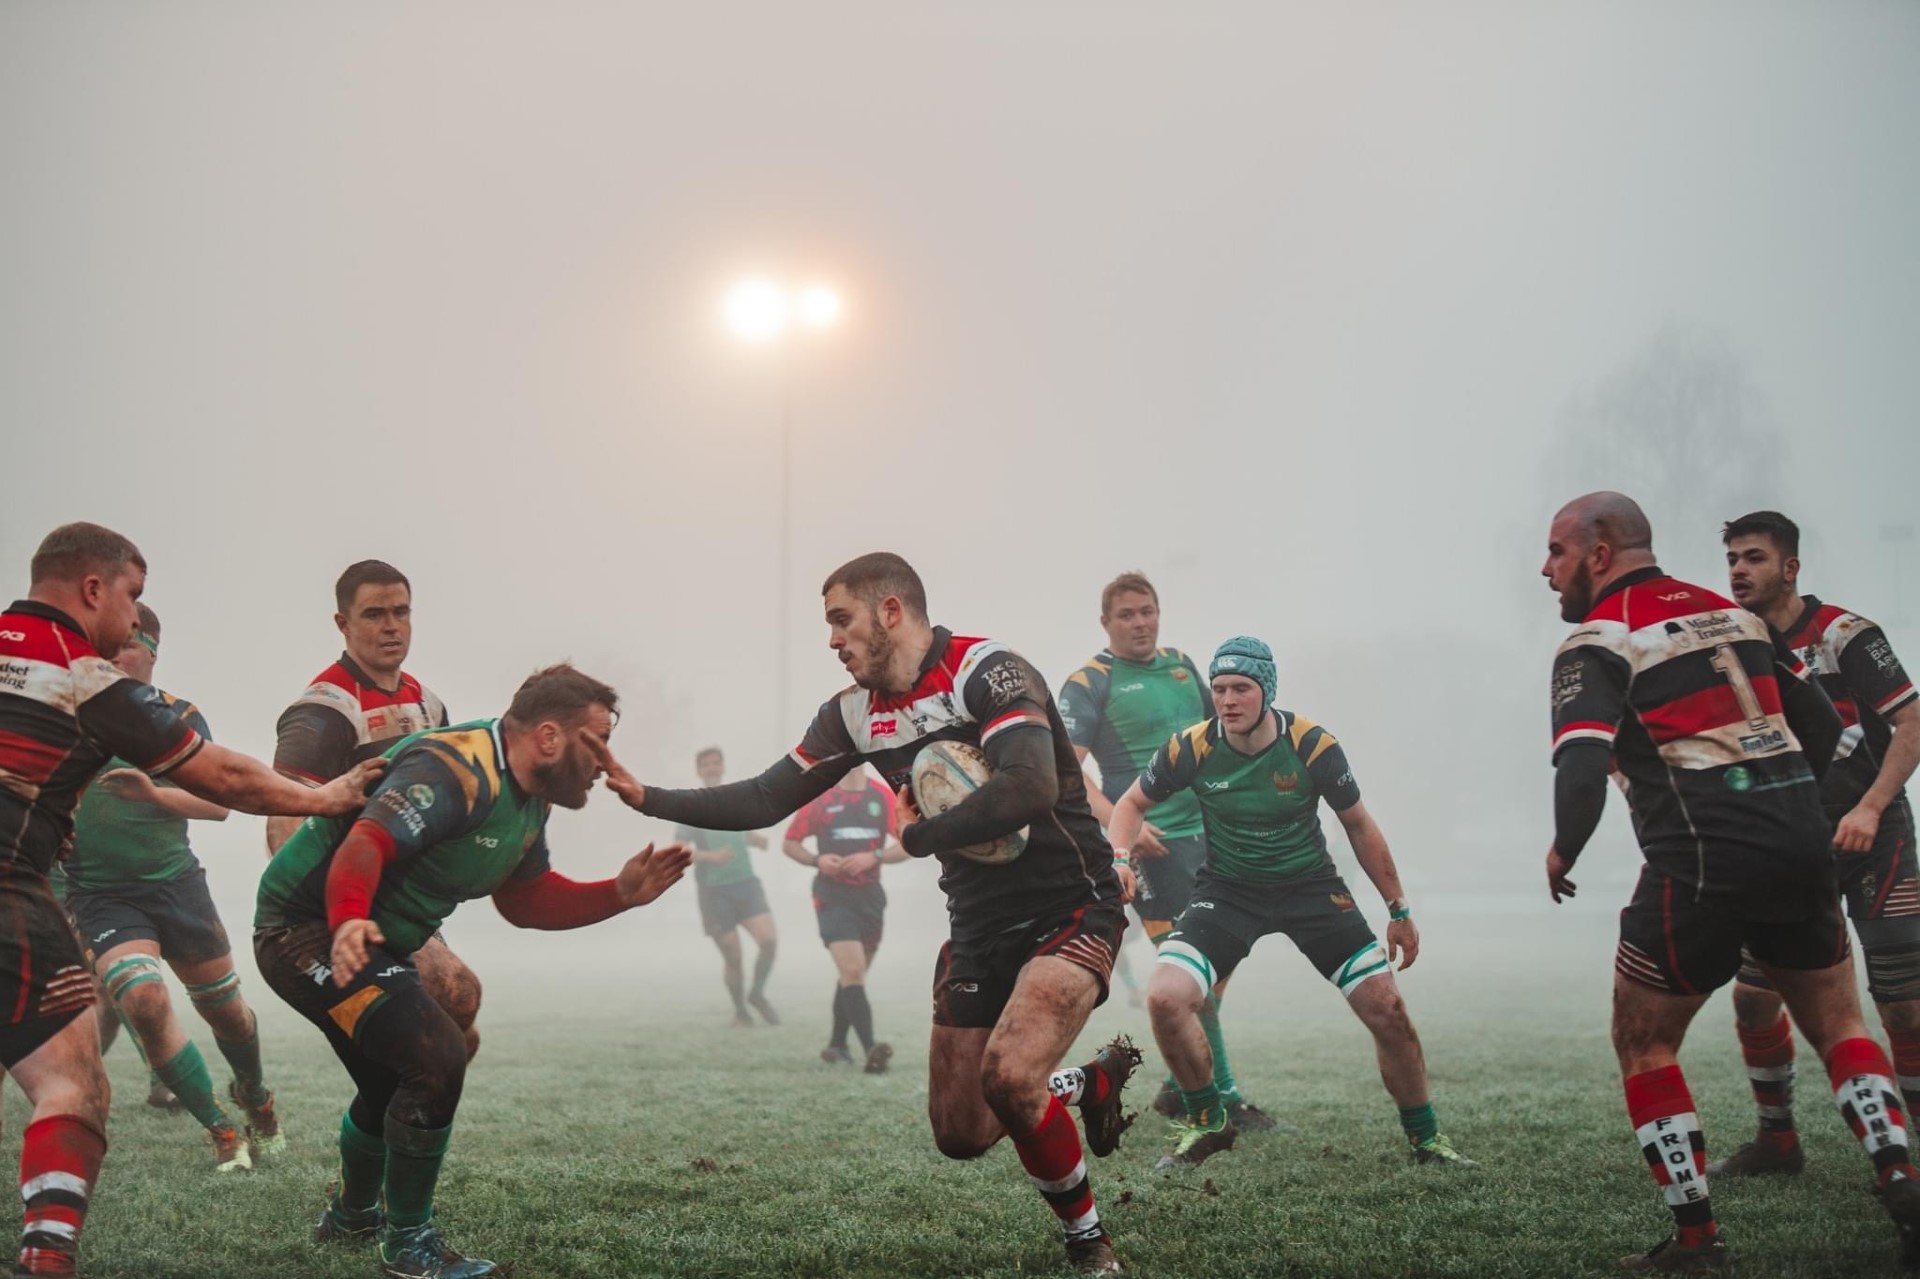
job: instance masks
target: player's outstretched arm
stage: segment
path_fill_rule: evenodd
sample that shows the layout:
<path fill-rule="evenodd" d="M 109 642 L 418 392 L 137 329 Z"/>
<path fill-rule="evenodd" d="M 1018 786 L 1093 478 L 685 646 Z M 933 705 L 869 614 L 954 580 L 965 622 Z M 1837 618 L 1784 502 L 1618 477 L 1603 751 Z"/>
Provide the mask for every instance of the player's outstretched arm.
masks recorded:
<path fill-rule="evenodd" d="M 257 759 L 209 742 L 168 774 L 169 780 L 199 798 L 250 814 L 290 816 L 339 816 L 357 812 L 364 803 L 367 787 L 385 770 L 385 759 L 368 760 L 320 787 L 309 787 L 284 777 Z"/>
<path fill-rule="evenodd" d="M 149 804 L 172 815 L 190 820 L 224 821 L 231 810 L 221 805 L 197 798 L 175 787 L 159 785 L 145 773 L 137 769 L 125 768 L 108 771 L 96 778 L 93 785 L 102 786 L 119 799 Z"/>
<path fill-rule="evenodd" d="M 654 900 L 682 878 L 692 859 L 692 849 L 676 843 L 656 848 L 651 843 L 627 861 L 616 878 L 592 882 L 573 881 L 549 869 L 528 880 L 510 880 L 494 892 L 493 899 L 502 916 L 517 927 L 545 930 L 564 930 L 588 926 Z"/>
<path fill-rule="evenodd" d="M 779 823 L 832 786 L 848 769 L 803 771 L 790 757 L 780 760 L 757 777 L 716 787 L 672 790 L 643 786 L 617 761 L 605 744 L 588 739 L 606 776 L 606 786 L 637 812 L 701 829 L 757 831 Z"/>

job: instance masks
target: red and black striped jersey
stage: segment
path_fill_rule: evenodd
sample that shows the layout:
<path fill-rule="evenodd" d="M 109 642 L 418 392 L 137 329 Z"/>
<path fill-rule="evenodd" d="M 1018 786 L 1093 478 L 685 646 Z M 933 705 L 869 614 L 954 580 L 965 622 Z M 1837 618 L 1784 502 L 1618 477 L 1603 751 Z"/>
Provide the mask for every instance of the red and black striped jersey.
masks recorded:
<path fill-rule="evenodd" d="M 987 749 L 1001 734 L 1027 730 L 1050 732 L 1059 793 L 1049 820 L 1032 823 L 1025 852 L 1011 864 L 986 865 L 958 856 L 942 856 L 942 880 L 956 932 L 984 932 L 1120 895 L 1111 849 L 1088 805 L 1084 776 L 1062 718 L 1044 679 L 1026 660 L 998 641 L 954 636 L 944 628 L 935 628 L 933 645 L 912 688 L 894 696 L 852 686 L 824 704 L 791 758 L 804 772 L 829 784 L 862 763 L 871 764 L 895 790 L 907 783 L 914 756 L 931 741 L 959 740 Z"/>
<path fill-rule="evenodd" d="M 1551 694 L 1554 755 L 1577 741 L 1609 745 L 1631 807 L 1636 833 L 1648 861 L 1703 894 L 1763 894 L 1810 875 L 1831 874 L 1831 831 L 1820 806 L 1818 785 L 1783 711 L 1779 679 L 1806 678 L 1805 666 L 1777 643 L 1763 620 L 1715 593 L 1649 568 L 1625 575 L 1598 596 L 1588 616 L 1560 647 L 1555 659 Z"/>
<path fill-rule="evenodd" d="M 1886 718 L 1919 696 L 1880 626 L 1867 619 L 1810 595 L 1803 597 L 1803 610 L 1784 636 L 1785 643 L 1805 664 L 1835 706 L 1844 727 L 1834 761 L 1821 783 L 1828 814 L 1837 820 L 1856 806 L 1875 782 L 1893 732 Z"/>
<path fill-rule="evenodd" d="M 98 653 L 75 621 L 59 610 L 31 601 L 18 601 L 0 616 L 0 878 L 45 877 L 72 836 L 74 811 L 85 785 L 116 755 L 157 778 L 197 753 L 204 741 L 155 688 L 130 678 Z"/>
<path fill-rule="evenodd" d="M 449 726 L 446 705 L 412 675 L 402 672 L 396 689 L 383 689 L 344 652 L 338 661 L 323 670 L 278 720 L 274 768 L 286 776 L 317 785 L 334 779 L 362 761 L 379 756 L 401 738 L 423 730 Z"/>

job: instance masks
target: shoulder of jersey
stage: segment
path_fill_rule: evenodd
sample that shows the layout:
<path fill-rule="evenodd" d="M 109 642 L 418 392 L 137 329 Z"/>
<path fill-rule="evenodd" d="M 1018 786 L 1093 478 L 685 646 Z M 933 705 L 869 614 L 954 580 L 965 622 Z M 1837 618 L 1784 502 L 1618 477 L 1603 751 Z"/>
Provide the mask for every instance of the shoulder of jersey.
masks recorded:
<path fill-rule="evenodd" d="M 1310 764 L 1329 748 L 1338 742 L 1330 731 L 1312 720 L 1293 712 L 1278 712 L 1282 717 L 1291 745 L 1304 764 Z"/>
<path fill-rule="evenodd" d="M 1864 631 L 1876 628 L 1877 624 L 1871 620 L 1838 606 L 1822 602 L 1813 620 L 1813 628 L 1819 640 L 1837 657 L 1851 641 Z"/>
<path fill-rule="evenodd" d="M 1190 726 L 1174 734 L 1167 744 L 1169 762 L 1177 766 L 1185 755 L 1197 763 L 1204 761 L 1212 751 L 1218 719 L 1209 719 Z"/>
<path fill-rule="evenodd" d="M 1003 653 L 1011 652 L 1010 647 L 1000 641 L 979 637 L 954 636 L 950 640 L 940 665 L 952 674 L 957 681 L 962 679 L 987 658 Z"/>
<path fill-rule="evenodd" d="M 0 629 L 0 655 L 27 665 L 26 672 L 8 687 L 30 699 L 54 705 L 70 714 L 81 704 L 128 676 L 97 653 L 85 636 L 65 629 L 51 619 L 29 614 L 9 614 Z"/>
<path fill-rule="evenodd" d="M 437 758 L 461 787 L 469 811 L 490 802 L 502 791 L 503 779 L 491 727 L 484 725 L 464 725 L 447 728 L 428 730 L 416 739 L 402 754 L 420 751 Z"/>
<path fill-rule="evenodd" d="M 351 716 L 361 711 L 361 702 L 353 690 L 358 686 L 337 661 L 315 676 L 294 704 L 311 704 L 325 706 Z"/>
<path fill-rule="evenodd" d="M 1112 666 L 1111 654 L 1103 650 L 1068 676 L 1068 682 L 1092 690 L 1096 682 L 1110 677 Z"/>
<path fill-rule="evenodd" d="M 165 690 L 156 687 L 156 691 L 169 709 L 182 718 L 199 713 L 199 708 L 186 699 Z"/>

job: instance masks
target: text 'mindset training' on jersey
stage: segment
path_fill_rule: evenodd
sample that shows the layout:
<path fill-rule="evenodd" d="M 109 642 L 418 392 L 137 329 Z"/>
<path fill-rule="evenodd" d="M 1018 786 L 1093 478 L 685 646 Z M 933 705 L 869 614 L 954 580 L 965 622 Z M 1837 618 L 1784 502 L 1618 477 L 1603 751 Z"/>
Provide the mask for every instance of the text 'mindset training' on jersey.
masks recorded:
<path fill-rule="evenodd" d="M 1803 609 L 1784 635 L 1785 643 L 1806 665 L 1841 716 L 1843 731 L 1834 761 L 1822 781 L 1822 793 L 1828 815 L 1836 820 L 1852 810 L 1875 784 L 1893 734 L 1887 718 L 1920 696 L 1880 627 L 1868 619 L 1810 595 L 1803 597 Z"/>
<path fill-rule="evenodd" d="M 1818 784 L 1784 715 L 1778 678 L 1803 678 L 1806 668 L 1774 640 L 1763 620 L 1715 593 L 1677 580 L 1652 567 L 1627 574 L 1604 590 L 1555 656 L 1551 693 L 1554 755 L 1577 741 L 1609 745 L 1629 800 L 1638 839 L 1648 863 L 1688 888 L 1696 899 L 1737 902 L 1748 919 L 1800 919 L 1812 899 L 1831 896 L 1831 831 L 1820 806 Z"/>
<path fill-rule="evenodd" d="M 131 679 L 95 650 L 77 623 L 61 611 L 30 601 L 18 601 L 0 615 L 0 1022 L 11 1024 L 70 1013 L 92 1003 L 93 990 L 78 943 L 48 884 L 48 873 L 73 833 L 73 813 L 83 788 L 115 754 L 154 776 L 162 776 L 198 752 L 204 741 L 151 686 Z"/>
<path fill-rule="evenodd" d="M 320 673 L 295 702 L 283 712 L 278 722 L 274 768 L 283 774 L 316 785 L 332 780 L 363 761 L 379 756 L 400 739 L 423 730 L 449 725 L 446 705 L 414 677 L 402 671 L 397 688 L 385 691 L 344 652 L 339 659 Z"/>

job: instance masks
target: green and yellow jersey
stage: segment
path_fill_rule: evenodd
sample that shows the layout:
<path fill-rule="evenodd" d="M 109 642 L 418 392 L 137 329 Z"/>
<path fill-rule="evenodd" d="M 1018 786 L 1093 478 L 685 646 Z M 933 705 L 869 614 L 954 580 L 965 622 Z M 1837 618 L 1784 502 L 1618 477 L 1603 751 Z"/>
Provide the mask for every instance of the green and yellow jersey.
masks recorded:
<path fill-rule="evenodd" d="M 1113 802 L 1124 795 L 1170 735 L 1214 713 L 1209 686 L 1192 659 L 1176 648 L 1159 648 L 1149 662 L 1134 662 L 1104 650 L 1066 679 L 1056 700 L 1072 744 L 1089 751 L 1100 768 L 1102 792 Z M 1177 791 L 1150 811 L 1148 819 L 1168 837 L 1183 838 L 1201 834 L 1204 825 L 1198 800 L 1184 791 Z"/>
<path fill-rule="evenodd" d="M 1272 882 L 1320 872 L 1332 866 L 1317 809 L 1322 797 L 1338 813 L 1360 801 L 1360 793 L 1341 746 L 1328 730 L 1294 713 L 1274 708 L 1279 730 L 1274 742 L 1256 754 L 1245 756 L 1231 746 L 1217 719 L 1209 719 L 1172 736 L 1159 749 L 1139 778 L 1144 795 L 1157 803 L 1183 791 L 1195 796 L 1206 825 L 1209 872 L 1233 880 Z"/>
<path fill-rule="evenodd" d="M 187 819 L 145 802 L 121 798 L 103 785 L 89 784 L 75 810 L 73 844 L 62 865 L 66 893 L 90 892 L 131 883 L 169 881 L 196 870 L 200 864 L 190 845 Z M 193 703 L 156 689 L 165 705 L 207 741 L 213 738 L 204 716 Z M 133 767 L 128 761 L 114 757 L 102 772 Z M 170 787 L 173 783 L 156 778 L 155 786 Z"/>
<path fill-rule="evenodd" d="M 499 720 L 482 720 L 412 734 L 385 752 L 391 764 L 359 815 L 332 819 L 310 818 L 279 848 L 262 879 L 257 899 L 255 927 L 277 927 L 327 920 L 326 881 L 335 853 L 357 820 L 374 821 L 393 840 L 395 852 L 382 872 L 369 914 L 384 936 L 386 949 L 400 956 L 410 954 L 431 937 L 460 902 L 488 896 L 509 880 L 535 879 L 549 868 L 544 829 L 549 803 L 522 791 L 509 773 Z"/>

